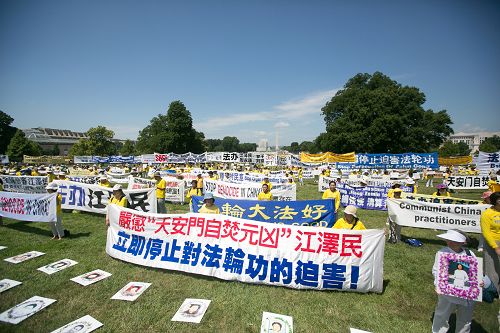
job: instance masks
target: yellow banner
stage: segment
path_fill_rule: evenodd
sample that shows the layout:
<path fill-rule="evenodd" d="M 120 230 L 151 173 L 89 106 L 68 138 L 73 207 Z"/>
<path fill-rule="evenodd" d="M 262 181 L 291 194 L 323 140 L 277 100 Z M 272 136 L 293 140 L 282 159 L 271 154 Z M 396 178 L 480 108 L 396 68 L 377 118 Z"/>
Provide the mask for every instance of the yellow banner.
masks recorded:
<path fill-rule="evenodd" d="M 300 158 L 301 162 L 314 163 L 324 163 L 347 162 L 355 162 L 355 153 L 337 154 L 329 152 L 319 154 L 315 154 L 301 153 Z"/>
<path fill-rule="evenodd" d="M 66 156 L 32 156 L 24 155 L 23 158 L 23 163 L 27 163 L 27 164 L 31 163 L 36 164 L 63 164 L 68 163 L 72 161 L 72 159 Z"/>
<path fill-rule="evenodd" d="M 440 165 L 447 166 L 460 165 L 464 165 L 471 164 L 472 162 L 472 156 L 454 156 L 450 157 L 438 157 L 438 164 Z"/>

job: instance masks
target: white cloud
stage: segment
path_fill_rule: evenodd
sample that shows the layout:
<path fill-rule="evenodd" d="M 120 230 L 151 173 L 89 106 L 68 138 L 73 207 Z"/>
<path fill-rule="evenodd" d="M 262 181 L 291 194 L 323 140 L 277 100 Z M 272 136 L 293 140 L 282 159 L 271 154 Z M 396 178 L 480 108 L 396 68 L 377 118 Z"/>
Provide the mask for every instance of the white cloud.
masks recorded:
<path fill-rule="evenodd" d="M 311 114 L 319 114 L 321 109 L 336 93 L 339 89 L 332 89 L 334 90 L 329 90 L 317 92 L 309 95 L 303 98 L 298 99 L 285 102 L 278 105 L 273 108 L 280 111 L 277 116 L 281 118 L 293 119 L 298 118 Z"/>
<path fill-rule="evenodd" d="M 456 130 L 455 128 L 455 132 L 472 133 L 484 132 L 487 131 L 486 129 L 480 126 L 468 123 L 465 123 L 457 128 Z"/>
<path fill-rule="evenodd" d="M 290 125 L 290 123 L 283 121 L 279 121 L 273 125 L 275 126 L 273 127 L 278 128 L 282 128 L 289 127 Z"/>

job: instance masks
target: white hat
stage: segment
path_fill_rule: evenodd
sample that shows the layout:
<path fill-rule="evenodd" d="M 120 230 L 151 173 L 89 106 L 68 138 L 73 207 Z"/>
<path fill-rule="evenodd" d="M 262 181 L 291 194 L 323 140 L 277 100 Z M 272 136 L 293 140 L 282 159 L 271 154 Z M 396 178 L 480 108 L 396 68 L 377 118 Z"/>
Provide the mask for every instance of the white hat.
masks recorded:
<path fill-rule="evenodd" d="M 357 217 L 356 212 L 357 212 L 357 208 L 353 205 L 348 205 L 344 210 L 344 212 L 345 214 L 354 215 L 352 216 Z"/>
<path fill-rule="evenodd" d="M 57 174 L 60 176 L 65 176 L 66 175 L 65 172 L 61 171 Z"/>
<path fill-rule="evenodd" d="M 411 185 L 415 184 L 415 182 L 412 178 L 408 177 L 409 178 L 406 178 L 405 182 L 407 183 L 405 184 Z"/>
<path fill-rule="evenodd" d="M 112 190 L 115 191 L 122 190 L 122 186 L 119 184 L 117 184 L 113 186 Z"/>
<path fill-rule="evenodd" d="M 50 183 L 46 186 L 47 191 L 48 190 L 56 190 L 58 189 L 58 185 L 54 182 L 52 182 Z"/>
<path fill-rule="evenodd" d="M 466 243 L 466 238 L 464 235 L 457 231 L 453 230 L 447 230 L 447 232 L 443 234 L 437 235 L 437 237 L 447 240 L 460 243 Z"/>
<path fill-rule="evenodd" d="M 105 175 L 101 175 L 100 180 L 107 180 L 107 177 Z"/>

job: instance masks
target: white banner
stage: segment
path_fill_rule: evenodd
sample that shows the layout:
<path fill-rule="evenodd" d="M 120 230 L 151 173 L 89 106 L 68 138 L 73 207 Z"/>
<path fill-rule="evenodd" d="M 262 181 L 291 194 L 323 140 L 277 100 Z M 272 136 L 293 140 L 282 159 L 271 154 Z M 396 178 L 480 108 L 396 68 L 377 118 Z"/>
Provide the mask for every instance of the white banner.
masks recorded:
<path fill-rule="evenodd" d="M 165 199 L 166 201 L 175 202 L 179 202 L 183 203 L 185 200 L 185 184 L 184 180 L 180 180 L 174 177 L 164 177 L 164 178 L 166 182 L 165 195 Z"/>
<path fill-rule="evenodd" d="M 487 184 L 489 180 L 489 177 L 483 176 L 449 176 L 447 181 L 449 189 L 486 189 L 488 188 Z"/>
<path fill-rule="evenodd" d="M 457 229 L 466 232 L 481 233 L 480 222 L 481 213 L 491 205 L 482 204 L 472 205 L 431 203 L 405 199 L 387 199 L 388 213 L 392 220 L 398 225 L 429 229 L 436 229 L 440 230 Z"/>
<path fill-rule="evenodd" d="M 4 191 L 23 193 L 47 193 L 46 188 L 48 184 L 48 176 L 0 176 L 3 182 Z"/>
<path fill-rule="evenodd" d="M 9 163 L 9 159 L 7 155 L 0 155 L 0 164 L 7 164 Z"/>
<path fill-rule="evenodd" d="M 47 193 L 43 194 L 31 194 L 10 192 L 0 191 L 0 216 L 24 221 L 41 222 L 53 222 L 57 220 L 56 195 L 55 193 L 51 194 Z"/>
<path fill-rule="evenodd" d="M 476 160 L 476 169 L 482 171 L 499 170 L 500 168 L 500 151 L 494 153 L 490 153 L 480 152 Z"/>
<path fill-rule="evenodd" d="M 108 208 L 110 224 L 107 235 L 106 252 L 112 257 L 132 263 L 145 266 L 180 271 L 214 277 L 225 280 L 235 280 L 243 282 L 264 284 L 301 289 L 341 290 L 363 292 L 382 292 L 383 284 L 383 263 L 385 239 L 383 230 L 338 230 L 315 227 L 291 226 L 260 222 L 219 215 L 197 214 L 148 214 L 130 210 L 111 204 Z"/>
<path fill-rule="evenodd" d="M 136 189 L 153 188 L 156 186 L 156 182 L 154 179 L 150 179 L 134 177 L 130 177 L 129 180 L 128 185 L 128 189 Z"/>
<path fill-rule="evenodd" d="M 62 196 L 62 208 L 105 214 L 107 205 L 112 193 L 112 188 L 104 187 L 97 185 L 87 184 L 68 181 L 59 181 L 55 181 L 59 188 L 59 192 Z M 124 190 L 124 192 L 129 204 L 129 208 L 146 212 L 157 212 L 157 204 L 155 188 L 146 189 Z"/>
<path fill-rule="evenodd" d="M 220 180 L 233 183 L 243 183 L 247 182 L 254 183 L 263 183 L 264 178 L 268 178 L 270 183 L 275 184 L 287 184 L 289 179 L 282 176 L 269 175 L 267 176 L 262 174 L 252 173 L 248 173 L 232 171 L 217 171 Z"/>
<path fill-rule="evenodd" d="M 261 191 L 263 185 L 256 183 L 245 183 L 239 184 L 220 181 L 215 181 L 207 179 L 204 179 L 204 193 L 210 192 L 215 196 L 223 198 L 238 199 L 257 200 L 258 195 Z M 281 201 L 296 201 L 296 184 L 275 184 L 271 190 L 274 200 Z"/>

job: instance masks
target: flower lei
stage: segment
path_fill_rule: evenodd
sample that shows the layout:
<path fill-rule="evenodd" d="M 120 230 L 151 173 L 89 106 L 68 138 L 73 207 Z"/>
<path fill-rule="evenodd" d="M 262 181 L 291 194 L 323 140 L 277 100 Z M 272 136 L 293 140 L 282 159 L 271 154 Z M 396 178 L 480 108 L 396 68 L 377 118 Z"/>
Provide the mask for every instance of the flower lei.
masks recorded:
<path fill-rule="evenodd" d="M 453 254 L 455 253 L 440 253 L 438 279 L 438 289 L 443 294 L 471 300 L 477 300 L 480 292 L 479 282 L 477 277 L 478 273 L 478 263 L 476 258 L 472 256 Z M 467 263 L 469 266 L 469 287 L 466 289 L 458 288 L 448 282 L 448 276 L 449 278 L 448 270 L 450 261 Z"/>

